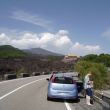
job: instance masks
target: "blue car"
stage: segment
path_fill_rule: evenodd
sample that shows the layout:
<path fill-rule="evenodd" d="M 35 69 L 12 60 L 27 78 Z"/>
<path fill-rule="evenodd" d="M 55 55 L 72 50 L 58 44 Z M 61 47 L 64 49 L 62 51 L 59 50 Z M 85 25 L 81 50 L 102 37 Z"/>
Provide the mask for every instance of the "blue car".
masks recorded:
<path fill-rule="evenodd" d="M 48 100 L 55 98 L 56 100 L 56 98 L 61 99 L 68 99 L 77 100 L 78 98 L 78 94 L 77 85 L 75 81 L 74 81 L 72 77 L 64 75 L 63 73 L 61 74 L 62 73 L 58 74 L 60 73 L 56 74 L 53 74 L 50 79 L 48 83 L 48 86 L 47 99 Z"/>

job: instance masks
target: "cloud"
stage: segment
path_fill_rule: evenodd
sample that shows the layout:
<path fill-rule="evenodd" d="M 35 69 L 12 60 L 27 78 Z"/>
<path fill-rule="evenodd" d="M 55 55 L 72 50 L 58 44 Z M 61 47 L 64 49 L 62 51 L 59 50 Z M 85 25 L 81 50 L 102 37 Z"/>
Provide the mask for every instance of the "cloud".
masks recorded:
<path fill-rule="evenodd" d="M 11 40 L 10 37 L 6 36 L 5 33 L 1 33 L 0 36 L 0 44 L 3 45 L 8 43 L 6 42 L 9 42 Z"/>
<path fill-rule="evenodd" d="M 59 30 L 58 34 L 63 35 L 68 34 L 68 31 L 66 30 Z"/>
<path fill-rule="evenodd" d="M 70 49 L 70 53 L 73 53 L 79 55 L 93 54 L 97 54 L 101 52 L 101 49 L 99 45 L 85 45 L 81 44 L 78 42 L 77 42 L 74 44 L 73 45 Z"/>
<path fill-rule="evenodd" d="M 64 54 L 68 54 L 71 53 L 77 55 L 84 55 L 92 53 L 100 53 L 101 49 L 99 45 L 85 45 L 81 44 L 78 42 L 74 42 L 70 39 L 69 32 L 66 30 L 59 30 L 58 32 L 53 34 L 54 33 L 42 33 L 38 34 L 29 32 L 26 32 L 16 36 L 10 36 L 4 33 L 1 33 L 0 36 L 0 43 L 1 45 L 5 45 L 8 44 L 13 46 L 17 48 L 23 49 L 34 48 L 40 47 L 51 51 L 60 53 Z"/>
<path fill-rule="evenodd" d="M 11 18 L 14 19 L 22 21 L 36 25 L 44 28 L 50 30 L 51 26 L 50 27 L 51 23 L 51 22 L 40 17 L 41 16 L 36 15 L 23 11 L 14 11 L 12 14 Z"/>
<path fill-rule="evenodd" d="M 104 32 L 103 31 L 102 36 L 110 38 L 110 28 L 108 29 Z"/>

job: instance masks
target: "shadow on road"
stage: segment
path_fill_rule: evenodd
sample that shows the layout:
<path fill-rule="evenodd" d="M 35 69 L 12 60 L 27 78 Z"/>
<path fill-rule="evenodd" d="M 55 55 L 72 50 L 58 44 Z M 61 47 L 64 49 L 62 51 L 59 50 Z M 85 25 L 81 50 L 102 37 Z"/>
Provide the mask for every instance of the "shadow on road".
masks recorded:
<path fill-rule="evenodd" d="M 80 101 L 79 97 L 78 99 L 74 100 L 65 100 L 66 102 L 71 103 L 79 103 Z"/>
<path fill-rule="evenodd" d="M 60 102 L 64 103 L 65 100 L 61 99 L 57 99 L 55 98 L 53 99 L 48 100 L 51 101 L 56 102 Z"/>
<path fill-rule="evenodd" d="M 65 101 L 69 103 L 79 103 L 80 101 L 80 99 L 79 98 L 75 100 L 73 100 L 67 99 L 69 100 L 65 99 L 67 100 L 61 99 L 54 99 L 56 98 L 52 99 L 49 101 L 60 102 L 64 103 Z"/>

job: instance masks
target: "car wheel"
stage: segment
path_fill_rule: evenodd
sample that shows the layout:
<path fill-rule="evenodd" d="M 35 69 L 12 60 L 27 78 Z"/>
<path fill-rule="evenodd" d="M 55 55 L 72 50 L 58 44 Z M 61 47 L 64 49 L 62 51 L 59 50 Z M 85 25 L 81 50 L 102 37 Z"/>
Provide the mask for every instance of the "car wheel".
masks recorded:
<path fill-rule="evenodd" d="M 50 101 L 51 99 L 51 98 L 47 96 L 47 100 Z"/>
<path fill-rule="evenodd" d="M 76 98 L 75 101 L 77 103 L 81 100 L 78 98 Z"/>

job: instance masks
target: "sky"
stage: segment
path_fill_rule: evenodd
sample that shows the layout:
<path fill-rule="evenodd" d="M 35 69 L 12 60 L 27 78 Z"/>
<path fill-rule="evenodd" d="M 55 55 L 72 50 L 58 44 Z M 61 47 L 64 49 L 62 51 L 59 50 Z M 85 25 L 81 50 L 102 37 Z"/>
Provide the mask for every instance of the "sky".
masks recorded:
<path fill-rule="evenodd" d="M 105 53 L 110 54 L 109 44 L 110 42 L 110 0 L 0 0 L 0 45 L 11 45 L 15 47 L 20 49 L 41 48 L 49 50 L 53 52 L 55 52 L 63 54 L 72 54 L 81 56 L 89 54 L 98 54 Z"/>

